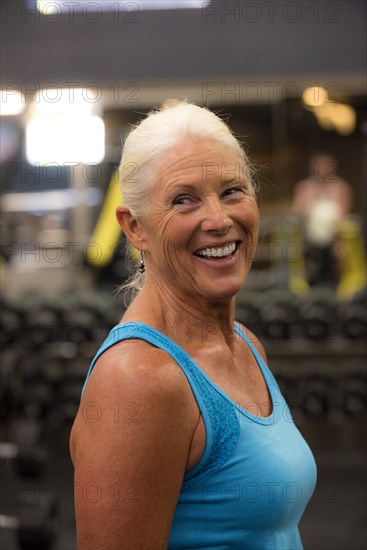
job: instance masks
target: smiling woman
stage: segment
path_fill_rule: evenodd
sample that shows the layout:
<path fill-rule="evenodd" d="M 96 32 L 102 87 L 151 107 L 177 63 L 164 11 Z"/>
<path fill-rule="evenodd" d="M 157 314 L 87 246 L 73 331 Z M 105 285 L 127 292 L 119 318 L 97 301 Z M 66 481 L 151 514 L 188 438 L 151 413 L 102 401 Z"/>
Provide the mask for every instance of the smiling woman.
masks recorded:
<path fill-rule="evenodd" d="M 316 482 L 316 468 L 312 453 L 293 422 L 290 411 L 267 364 L 264 350 L 254 335 L 234 321 L 235 297 L 248 275 L 257 239 L 259 216 L 245 152 L 223 121 L 206 109 L 184 102 L 152 113 L 132 130 L 125 143 L 119 174 L 125 204 L 117 208 L 116 216 L 131 245 L 142 252 L 142 262 L 131 282 L 137 293 L 118 326 L 114 327 L 91 364 L 71 437 L 71 452 L 75 469 L 75 499 L 79 550 L 182 549 L 286 550 L 303 548 L 297 527 Z M 99 486 L 99 499 L 86 499 L 85 486 Z M 89 421 L 88 410 L 91 405 L 102 411 L 97 420 Z"/>
<path fill-rule="evenodd" d="M 151 199 L 149 192 L 157 181 L 164 177 L 169 178 L 171 185 L 169 190 L 163 185 L 158 188 L 167 204 L 171 201 L 184 205 L 194 200 L 189 191 L 194 191 L 198 181 L 208 185 L 208 180 L 215 179 L 228 188 L 222 191 L 230 194 L 240 187 L 254 198 L 254 187 L 252 181 L 250 165 L 245 152 L 226 124 L 218 117 L 206 109 L 187 103 L 178 103 L 171 100 L 165 103 L 170 107 L 152 113 L 133 130 L 125 141 L 120 167 L 120 180 L 124 204 L 135 220 L 146 215 L 147 206 Z M 209 144 L 209 156 L 204 155 L 199 159 L 191 158 L 191 165 L 187 166 L 186 159 L 192 155 L 187 146 L 194 148 L 203 143 Z M 125 287 L 140 290 L 145 280 L 145 275 L 137 272 Z M 216 155 L 216 149 L 220 145 L 226 149 L 221 158 Z M 177 181 L 173 182 L 174 174 L 169 174 L 172 169 L 177 176 Z M 161 164 L 164 157 L 166 165 Z M 181 166 L 187 173 L 181 172 Z M 199 150 L 194 153 L 199 156 Z M 181 188 L 177 187 L 180 182 Z"/>
<path fill-rule="evenodd" d="M 146 277 L 145 287 L 159 288 L 163 284 L 166 292 L 174 292 L 174 303 L 187 304 L 190 296 L 197 302 L 198 297 L 211 300 L 232 297 L 240 290 L 250 266 L 252 255 L 247 253 L 249 249 L 253 249 L 257 238 L 258 212 L 252 191 L 240 168 L 243 164 L 241 157 L 226 144 L 209 140 L 187 137 L 185 142 L 169 149 L 154 170 L 155 177 L 159 184 L 150 189 L 148 204 L 144 215 L 135 218 L 126 204 L 117 209 L 117 217 L 130 242 L 143 253 L 145 259 Z M 232 173 L 237 165 L 238 176 L 229 178 L 225 175 Z M 224 255 L 225 247 L 233 247 L 229 254 Z M 212 170 L 206 172 L 208 165 Z"/>

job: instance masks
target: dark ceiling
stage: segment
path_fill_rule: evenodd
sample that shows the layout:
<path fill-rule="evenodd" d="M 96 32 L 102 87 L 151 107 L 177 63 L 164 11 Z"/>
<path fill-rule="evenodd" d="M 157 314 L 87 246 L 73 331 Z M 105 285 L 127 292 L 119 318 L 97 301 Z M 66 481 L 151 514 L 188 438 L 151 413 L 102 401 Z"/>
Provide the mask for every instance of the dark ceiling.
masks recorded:
<path fill-rule="evenodd" d="M 129 13 L 121 11 L 99 13 L 95 11 L 41 16 L 34 10 L 28 11 L 24 0 L 4 0 L 1 5 L 1 80 L 3 86 L 12 83 L 30 88 L 50 82 L 65 86 L 71 81 L 79 83 L 95 82 L 106 83 L 134 81 L 143 84 L 163 86 L 173 82 L 201 85 L 206 82 L 222 82 L 230 80 L 263 82 L 318 81 L 322 84 L 324 80 L 335 82 L 342 91 L 362 94 L 366 89 L 367 48 L 366 40 L 367 3 L 362 0 L 312 1 L 305 0 L 293 2 L 283 0 L 250 2 L 226 1 L 214 1 L 208 8 L 188 10 L 137 11 Z"/>

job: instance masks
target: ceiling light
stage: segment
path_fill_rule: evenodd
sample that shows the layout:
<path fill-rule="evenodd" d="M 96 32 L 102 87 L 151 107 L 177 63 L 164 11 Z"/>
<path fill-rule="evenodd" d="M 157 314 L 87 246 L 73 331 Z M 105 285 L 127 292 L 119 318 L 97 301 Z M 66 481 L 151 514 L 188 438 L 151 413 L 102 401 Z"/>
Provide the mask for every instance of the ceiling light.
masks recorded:
<path fill-rule="evenodd" d="M 100 163 L 105 157 L 105 128 L 103 120 L 99 117 L 84 115 L 77 116 L 65 115 L 45 115 L 32 119 L 26 127 L 26 155 L 29 162 L 34 165 L 64 165 L 82 163 Z"/>
<path fill-rule="evenodd" d="M 24 95 L 20 92 L 11 88 L 10 90 L 0 90 L 0 116 L 13 116 L 21 114 L 25 108 L 25 99 Z"/>
<path fill-rule="evenodd" d="M 136 0 L 133 2 L 130 0 L 95 0 L 92 2 L 89 0 L 78 0 L 78 2 L 71 2 L 71 0 L 37 0 L 36 5 L 39 12 L 45 15 L 50 15 L 54 13 L 70 12 L 70 10 L 83 12 L 92 9 L 99 11 L 114 12 L 116 10 L 134 13 L 143 10 L 189 9 L 202 9 L 209 5 L 211 0 Z"/>
<path fill-rule="evenodd" d="M 38 91 L 35 96 L 34 103 L 35 110 L 39 113 L 46 114 L 69 114 L 73 113 L 78 114 L 91 114 L 98 100 L 98 95 L 99 91 L 97 89 L 97 97 L 95 91 L 91 87 L 79 88 L 58 88 L 54 85 L 50 85 Z"/>
<path fill-rule="evenodd" d="M 306 89 L 303 93 L 302 97 L 303 101 L 307 106 L 314 107 L 318 107 L 322 105 L 327 101 L 328 97 L 328 92 L 323 87 L 317 86 L 313 86 Z"/>

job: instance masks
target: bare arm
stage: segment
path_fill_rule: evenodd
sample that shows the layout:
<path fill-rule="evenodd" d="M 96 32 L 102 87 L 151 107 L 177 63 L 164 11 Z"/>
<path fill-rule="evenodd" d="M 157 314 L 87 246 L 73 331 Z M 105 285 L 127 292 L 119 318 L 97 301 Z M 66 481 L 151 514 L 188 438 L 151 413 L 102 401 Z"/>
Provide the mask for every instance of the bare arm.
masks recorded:
<path fill-rule="evenodd" d="M 78 550 L 124 550 L 138 549 L 164 550 L 167 545 L 173 517 L 180 491 L 195 422 L 182 373 L 161 350 L 157 350 L 143 343 L 123 342 L 108 350 L 98 361 L 87 384 L 71 437 L 71 449 L 75 470 L 75 501 L 77 528 Z"/>

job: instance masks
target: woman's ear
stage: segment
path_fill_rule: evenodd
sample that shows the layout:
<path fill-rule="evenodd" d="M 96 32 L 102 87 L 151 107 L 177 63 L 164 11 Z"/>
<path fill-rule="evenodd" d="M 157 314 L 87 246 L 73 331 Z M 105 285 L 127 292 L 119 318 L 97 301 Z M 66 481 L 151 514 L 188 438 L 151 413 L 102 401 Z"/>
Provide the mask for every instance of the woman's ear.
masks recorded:
<path fill-rule="evenodd" d="M 117 207 L 115 212 L 117 220 L 121 228 L 128 240 L 133 246 L 139 250 L 142 250 L 143 244 L 143 230 L 141 225 L 132 215 L 130 211 L 127 207 L 122 205 Z"/>

